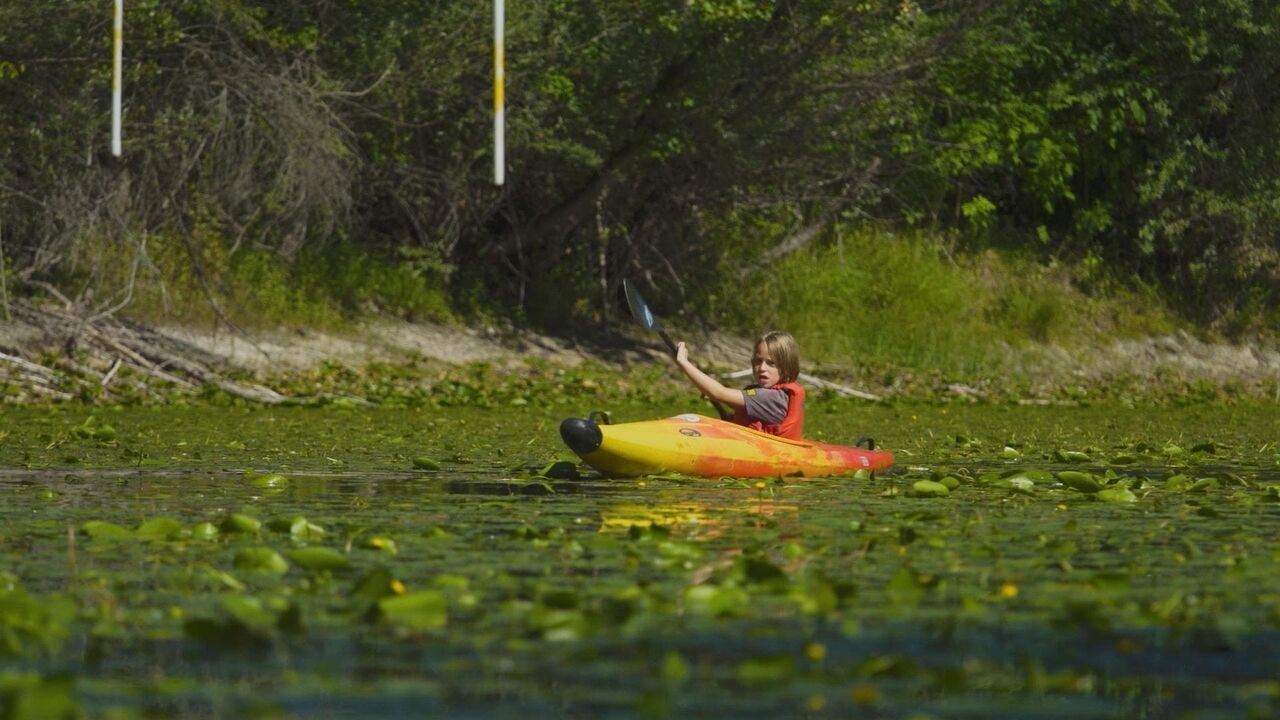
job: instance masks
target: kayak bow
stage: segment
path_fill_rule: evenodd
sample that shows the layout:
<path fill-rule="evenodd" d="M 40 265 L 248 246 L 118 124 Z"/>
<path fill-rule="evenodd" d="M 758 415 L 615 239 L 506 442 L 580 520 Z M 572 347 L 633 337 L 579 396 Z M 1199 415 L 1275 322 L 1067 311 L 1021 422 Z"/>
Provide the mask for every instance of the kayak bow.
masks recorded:
<path fill-rule="evenodd" d="M 865 449 L 817 442 L 792 440 L 759 432 L 740 425 L 695 414 L 684 414 L 665 419 L 617 424 L 600 424 L 591 419 L 569 418 L 562 422 L 560 432 L 565 444 L 592 467 L 609 476 L 635 476 L 671 472 L 703 477 L 765 477 L 798 475 L 812 477 L 850 473 L 862 469 L 872 471 L 888 468 L 893 462 L 893 453 L 873 450 L 874 444 Z"/>

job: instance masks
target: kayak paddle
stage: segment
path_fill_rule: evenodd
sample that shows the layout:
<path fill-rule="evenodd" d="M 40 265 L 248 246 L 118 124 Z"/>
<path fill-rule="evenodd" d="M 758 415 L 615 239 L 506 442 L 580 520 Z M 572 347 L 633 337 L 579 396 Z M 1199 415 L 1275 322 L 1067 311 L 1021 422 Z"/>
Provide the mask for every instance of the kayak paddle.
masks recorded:
<path fill-rule="evenodd" d="M 629 308 L 634 318 L 647 330 L 654 330 L 658 332 L 672 353 L 676 352 L 676 345 L 668 333 L 650 309 L 643 297 L 630 281 L 623 279 L 623 291 Z"/>
<path fill-rule="evenodd" d="M 623 292 L 629 308 L 634 318 L 647 330 L 653 330 L 658 332 L 672 353 L 676 353 L 676 344 L 651 310 L 641 294 L 628 279 L 623 279 Z M 734 414 L 716 400 L 708 398 L 715 407 L 721 418 L 730 418 Z"/>

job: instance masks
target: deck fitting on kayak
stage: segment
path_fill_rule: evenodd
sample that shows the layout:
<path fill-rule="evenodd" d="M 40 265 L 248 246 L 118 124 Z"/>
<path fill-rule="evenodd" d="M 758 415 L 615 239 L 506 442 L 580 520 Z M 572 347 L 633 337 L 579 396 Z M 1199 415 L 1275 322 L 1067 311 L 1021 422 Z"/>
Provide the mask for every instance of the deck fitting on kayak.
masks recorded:
<path fill-rule="evenodd" d="M 598 425 L 590 420 L 570 417 L 564 420 L 560 427 L 560 433 L 565 444 L 577 454 L 582 455 L 593 452 L 599 448 L 603 441 L 603 435 Z"/>

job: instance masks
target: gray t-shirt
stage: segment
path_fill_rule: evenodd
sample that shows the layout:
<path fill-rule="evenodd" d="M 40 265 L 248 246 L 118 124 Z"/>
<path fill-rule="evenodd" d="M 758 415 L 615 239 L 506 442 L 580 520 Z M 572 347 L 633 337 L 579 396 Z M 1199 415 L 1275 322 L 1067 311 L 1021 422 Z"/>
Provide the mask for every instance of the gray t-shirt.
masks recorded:
<path fill-rule="evenodd" d="M 786 416 L 789 403 L 789 396 L 785 391 L 777 388 L 765 388 L 750 386 L 743 390 L 745 405 L 745 413 L 750 420 L 759 421 L 767 425 L 776 425 L 782 423 Z"/>

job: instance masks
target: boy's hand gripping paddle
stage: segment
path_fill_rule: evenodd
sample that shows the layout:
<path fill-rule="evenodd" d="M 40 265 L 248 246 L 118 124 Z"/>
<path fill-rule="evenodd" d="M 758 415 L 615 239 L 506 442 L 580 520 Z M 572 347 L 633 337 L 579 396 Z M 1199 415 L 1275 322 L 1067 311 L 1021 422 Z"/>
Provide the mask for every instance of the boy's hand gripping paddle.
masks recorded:
<path fill-rule="evenodd" d="M 651 310 L 641 294 L 629 280 L 623 279 L 623 292 L 632 315 L 645 329 L 657 331 L 673 354 L 677 351 L 676 344 Z M 722 419 L 732 417 L 733 413 L 716 400 L 707 398 L 714 406 Z"/>

